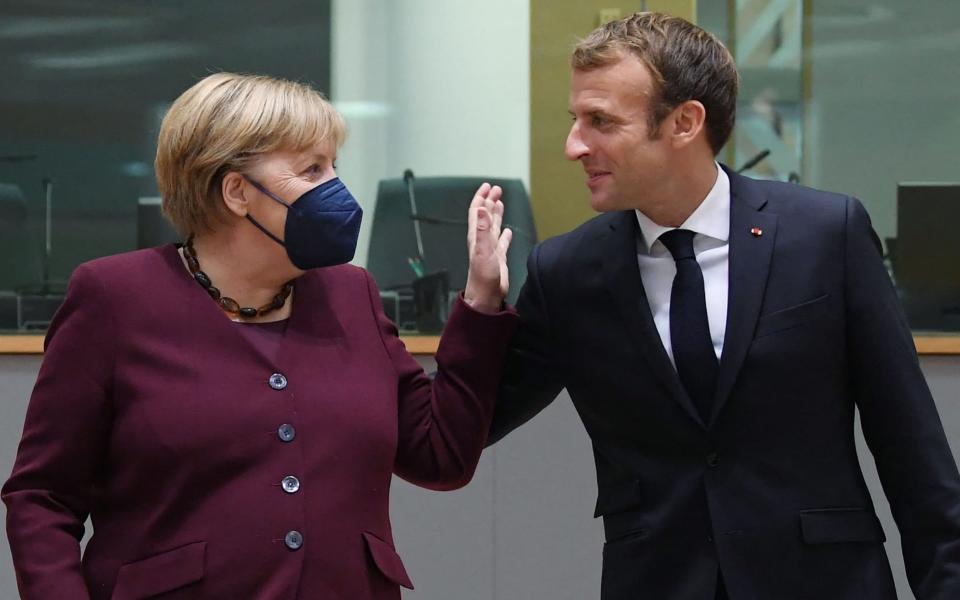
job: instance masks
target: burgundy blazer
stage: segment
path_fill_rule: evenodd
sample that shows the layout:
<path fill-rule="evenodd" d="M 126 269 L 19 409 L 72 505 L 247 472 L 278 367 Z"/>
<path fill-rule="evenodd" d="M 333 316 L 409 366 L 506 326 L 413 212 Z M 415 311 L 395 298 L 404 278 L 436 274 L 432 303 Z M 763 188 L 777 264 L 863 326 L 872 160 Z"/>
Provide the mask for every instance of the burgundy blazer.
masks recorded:
<path fill-rule="evenodd" d="M 382 310 L 376 286 L 365 270 L 347 265 L 310 271 L 296 281 L 294 304 L 287 331 L 276 357 L 266 356 L 248 340 L 186 272 L 173 245 L 100 259 L 80 266 L 73 275 L 66 299 L 47 335 L 45 357 L 30 402 L 14 470 L 1 493 L 7 508 L 7 530 L 21 595 L 27 599 L 258 599 L 397 600 L 400 586 L 413 587 L 393 544 L 388 508 L 392 473 L 431 490 L 463 487 L 472 476 L 485 443 L 506 345 L 517 323 L 514 312 L 483 315 L 457 301 L 437 352 L 438 374 L 432 382 L 405 349 Z M 81 559 L 79 543 L 89 514 L 94 532 Z"/>

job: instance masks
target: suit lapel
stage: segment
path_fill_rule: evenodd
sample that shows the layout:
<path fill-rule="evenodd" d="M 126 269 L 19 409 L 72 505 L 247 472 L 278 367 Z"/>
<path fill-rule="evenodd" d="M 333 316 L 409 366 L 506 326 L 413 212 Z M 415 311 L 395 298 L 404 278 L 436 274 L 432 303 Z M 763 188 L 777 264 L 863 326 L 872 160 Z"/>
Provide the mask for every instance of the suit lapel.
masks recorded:
<path fill-rule="evenodd" d="M 638 225 L 633 211 L 624 211 L 615 215 L 601 241 L 602 252 L 601 257 L 606 285 L 626 324 L 628 333 L 638 346 L 653 372 L 667 391 L 701 427 L 705 426 L 694 404 L 683 388 L 678 375 L 667 354 L 657 331 L 642 283 L 637 257 Z"/>
<path fill-rule="evenodd" d="M 752 341 L 761 308 L 770 267 L 777 227 L 777 216 L 761 211 L 766 203 L 765 194 L 748 179 L 728 171 L 731 191 L 731 213 L 729 243 L 729 285 L 726 330 L 711 418 L 713 423 L 727 401 Z M 753 233 L 754 227 L 762 232 L 759 236 Z"/>

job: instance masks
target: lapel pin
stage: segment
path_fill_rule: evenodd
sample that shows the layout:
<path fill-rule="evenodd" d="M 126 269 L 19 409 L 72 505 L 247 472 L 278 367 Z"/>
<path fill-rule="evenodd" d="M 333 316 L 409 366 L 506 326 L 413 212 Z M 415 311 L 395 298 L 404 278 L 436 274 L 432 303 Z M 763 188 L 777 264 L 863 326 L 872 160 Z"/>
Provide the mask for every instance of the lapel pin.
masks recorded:
<path fill-rule="evenodd" d="M 761 237 L 763 233 L 761 229 L 757 227 L 753 227 L 752 229 L 751 227 L 750 233 L 755 237 Z"/>

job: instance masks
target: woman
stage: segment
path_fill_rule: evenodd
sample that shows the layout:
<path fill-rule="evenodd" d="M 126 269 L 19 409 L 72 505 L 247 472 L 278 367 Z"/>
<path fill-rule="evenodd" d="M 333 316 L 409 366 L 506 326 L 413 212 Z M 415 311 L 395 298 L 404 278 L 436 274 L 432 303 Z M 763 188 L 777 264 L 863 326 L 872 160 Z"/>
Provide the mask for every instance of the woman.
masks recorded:
<path fill-rule="evenodd" d="M 95 260 L 75 270 L 67 297 L 48 333 L 45 358 L 30 403 L 14 471 L 3 489 L 8 533 L 22 597 L 29 599 L 239 598 L 397 599 L 410 581 L 393 547 L 387 497 L 392 473 L 430 489 L 455 489 L 471 479 L 487 434 L 504 348 L 516 324 L 516 314 L 501 309 L 506 289 L 505 255 L 511 233 L 500 233 L 500 190 L 484 185 L 477 191 L 469 212 L 470 272 L 466 290 L 453 308 L 437 356 L 439 373 L 432 383 L 407 352 L 383 313 L 375 283 L 364 270 L 347 265 L 355 249 L 362 210 L 336 176 L 334 162 L 346 126 L 322 95 L 299 83 L 222 73 L 201 80 L 172 104 L 159 133 L 156 171 L 166 214 L 188 242 Z M 95 530 L 81 559 L 78 543 L 88 514 Z"/>

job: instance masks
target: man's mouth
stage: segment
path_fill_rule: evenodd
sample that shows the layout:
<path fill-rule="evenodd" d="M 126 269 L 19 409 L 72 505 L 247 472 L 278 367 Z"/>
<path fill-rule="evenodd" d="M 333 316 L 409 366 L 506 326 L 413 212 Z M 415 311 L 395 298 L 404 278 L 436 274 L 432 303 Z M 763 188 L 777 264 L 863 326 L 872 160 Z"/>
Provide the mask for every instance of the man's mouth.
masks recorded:
<path fill-rule="evenodd" d="M 592 187 L 600 183 L 603 178 L 609 176 L 610 172 L 606 171 L 596 170 L 586 170 L 587 178 L 587 184 Z"/>

